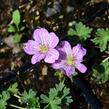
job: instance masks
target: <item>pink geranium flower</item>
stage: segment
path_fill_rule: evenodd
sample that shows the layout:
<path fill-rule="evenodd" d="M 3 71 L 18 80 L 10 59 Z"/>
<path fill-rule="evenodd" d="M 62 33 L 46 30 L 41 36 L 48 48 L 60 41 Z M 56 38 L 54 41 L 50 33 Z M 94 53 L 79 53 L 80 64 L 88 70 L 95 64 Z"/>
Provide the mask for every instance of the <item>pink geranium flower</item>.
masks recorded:
<path fill-rule="evenodd" d="M 79 44 L 78 44 L 72 48 L 71 49 L 71 44 L 70 46 L 69 42 L 65 41 L 63 43 L 62 41 L 61 47 L 58 48 L 59 54 L 60 52 L 60 56 L 59 59 L 51 66 L 55 69 L 59 69 L 61 70 L 66 74 L 64 75 L 71 76 L 74 72 L 75 74 L 75 68 L 79 70 L 81 73 L 85 73 L 87 69 L 81 62 L 83 61 L 83 58 L 86 53 L 86 49 L 85 49 Z"/>
<path fill-rule="evenodd" d="M 25 45 L 24 50 L 27 54 L 32 55 L 33 55 L 31 60 L 32 64 L 34 64 L 42 60 L 43 58 L 45 62 L 48 63 L 54 63 L 59 57 L 59 53 L 55 48 L 57 45 L 59 41 L 58 37 L 56 35 L 54 32 L 49 33 L 46 29 L 42 28 L 39 29 L 36 29 L 33 34 L 33 39 L 35 40 L 30 40 L 26 43 L 23 45 Z"/>

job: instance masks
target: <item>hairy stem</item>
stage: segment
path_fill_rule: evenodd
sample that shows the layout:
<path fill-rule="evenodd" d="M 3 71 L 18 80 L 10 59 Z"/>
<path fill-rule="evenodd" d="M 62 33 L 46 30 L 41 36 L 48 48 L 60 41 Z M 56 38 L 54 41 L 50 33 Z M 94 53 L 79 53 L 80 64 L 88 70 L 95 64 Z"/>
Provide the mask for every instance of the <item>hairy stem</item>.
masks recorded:
<path fill-rule="evenodd" d="M 47 109 L 49 105 L 48 103 L 44 108 L 45 109 Z"/>
<path fill-rule="evenodd" d="M 17 109 L 27 109 L 19 106 L 18 106 L 11 104 L 8 105 Z"/>

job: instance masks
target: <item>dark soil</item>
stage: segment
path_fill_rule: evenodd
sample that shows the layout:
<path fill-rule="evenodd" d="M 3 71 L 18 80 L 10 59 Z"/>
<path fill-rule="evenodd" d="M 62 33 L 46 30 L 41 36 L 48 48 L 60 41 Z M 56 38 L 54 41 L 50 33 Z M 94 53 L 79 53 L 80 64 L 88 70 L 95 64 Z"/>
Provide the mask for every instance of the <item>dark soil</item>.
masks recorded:
<path fill-rule="evenodd" d="M 30 57 L 25 54 L 22 49 L 22 43 L 20 47 L 20 52 L 13 52 L 13 48 L 3 42 L 5 38 L 10 36 L 10 35 L 7 31 L 8 24 L 10 23 L 11 19 L 11 15 L 13 10 L 18 9 L 20 10 L 22 18 L 22 24 L 26 27 L 24 31 L 25 32 L 22 32 L 23 37 L 22 42 L 25 42 L 32 37 L 33 30 L 39 26 L 47 28 L 50 31 L 55 31 L 57 35 L 58 35 L 60 39 L 67 39 L 64 36 L 68 30 L 68 26 L 69 22 L 74 21 L 81 21 L 90 26 L 94 28 L 102 27 L 107 28 L 105 27 L 109 27 L 109 15 L 108 2 L 103 2 L 100 0 L 95 0 L 95 2 L 91 2 L 87 0 L 57 0 L 59 1 L 51 0 L 1 0 L 0 3 L 0 74 L 1 74 L 0 78 L 4 78 L 4 75 L 9 75 L 7 72 L 15 71 L 18 67 L 19 68 L 24 65 L 28 60 L 29 62 L 31 57 Z M 55 83 L 58 83 L 58 78 L 54 77 L 54 73 L 53 69 L 49 68 L 51 67 L 42 62 L 42 63 L 32 67 L 31 69 L 27 69 L 25 72 L 21 73 L 17 73 L 17 80 L 18 82 L 21 86 L 21 90 L 25 89 L 32 88 L 36 89 L 40 93 L 46 93 L 49 89 L 49 88 L 54 86 Z M 106 83 L 101 85 L 98 85 L 92 81 L 88 81 L 90 80 L 90 73 L 82 76 L 90 83 L 94 93 L 95 93 L 104 106 L 104 108 L 109 108 L 109 82 Z M 72 85 L 67 85 L 71 88 L 74 101 L 70 106 L 70 109 L 91 109 L 90 105 L 87 104 L 82 96 L 76 86 Z M 88 43 L 86 48 L 91 48 L 92 44 Z M 53 9 L 55 9 L 55 12 L 50 12 L 48 8 Z M 10 82 L 12 81 L 7 81 L 7 83 L 5 82 L 4 84 L 12 83 Z M 88 64 L 87 68 L 91 69 L 89 64 Z M 65 107 L 62 109 L 68 109 L 69 107 Z M 72 83 L 66 82 L 66 84 L 70 84 Z M 98 60 L 95 61 L 98 62 Z"/>

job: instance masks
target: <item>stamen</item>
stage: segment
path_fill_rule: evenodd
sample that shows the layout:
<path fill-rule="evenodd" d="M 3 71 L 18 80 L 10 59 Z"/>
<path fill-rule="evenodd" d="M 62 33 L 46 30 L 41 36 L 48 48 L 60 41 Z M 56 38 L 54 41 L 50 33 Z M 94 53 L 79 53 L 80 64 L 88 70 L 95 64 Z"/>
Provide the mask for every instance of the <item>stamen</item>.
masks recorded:
<path fill-rule="evenodd" d="M 39 49 L 40 52 L 43 53 L 47 53 L 48 51 L 49 50 L 47 45 L 41 45 Z"/>
<path fill-rule="evenodd" d="M 74 64 L 74 60 L 72 56 L 68 55 L 70 56 L 67 56 L 66 61 L 67 65 L 73 65 Z"/>

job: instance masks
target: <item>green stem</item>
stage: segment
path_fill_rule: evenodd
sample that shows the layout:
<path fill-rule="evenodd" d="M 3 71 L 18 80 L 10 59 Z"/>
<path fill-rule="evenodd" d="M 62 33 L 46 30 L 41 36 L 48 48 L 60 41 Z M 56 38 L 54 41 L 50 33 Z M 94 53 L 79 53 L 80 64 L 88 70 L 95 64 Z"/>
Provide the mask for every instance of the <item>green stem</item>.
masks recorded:
<path fill-rule="evenodd" d="M 17 33 L 18 32 L 20 31 L 18 25 L 16 25 L 17 29 Z"/>
<path fill-rule="evenodd" d="M 73 76 L 68 77 L 70 78 L 71 82 L 73 82 Z"/>
<path fill-rule="evenodd" d="M 19 106 L 18 106 L 11 104 L 9 104 L 9 106 L 19 109 L 27 109 Z"/>
<path fill-rule="evenodd" d="M 44 109 L 48 109 L 46 108 L 50 105 L 48 104 L 44 107 Z"/>
<path fill-rule="evenodd" d="M 61 81 L 63 85 L 65 81 L 65 77 L 64 76 L 62 80 Z"/>
<path fill-rule="evenodd" d="M 19 99 L 21 98 L 19 95 L 15 94 L 14 95 L 15 97 Z"/>
<path fill-rule="evenodd" d="M 14 93 L 14 97 L 18 98 L 18 100 L 21 104 L 22 103 L 21 98 L 19 95 L 15 94 Z"/>
<path fill-rule="evenodd" d="M 102 61 L 103 63 L 109 59 L 109 57 L 106 58 Z"/>
<path fill-rule="evenodd" d="M 78 75 L 77 71 L 76 73 L 75 71 L 74 75 L 69 77 L 69 78 L 73 84 L 73 77 Z"/>

